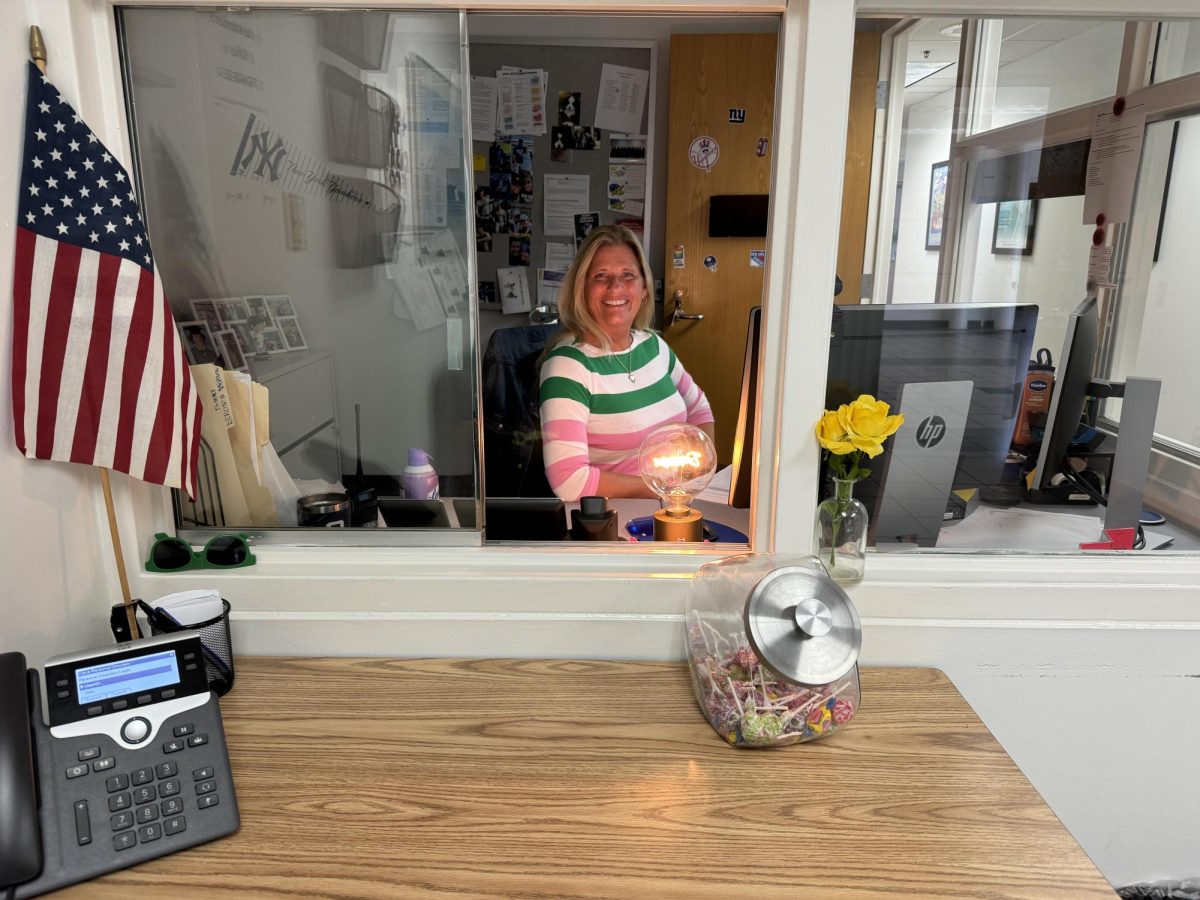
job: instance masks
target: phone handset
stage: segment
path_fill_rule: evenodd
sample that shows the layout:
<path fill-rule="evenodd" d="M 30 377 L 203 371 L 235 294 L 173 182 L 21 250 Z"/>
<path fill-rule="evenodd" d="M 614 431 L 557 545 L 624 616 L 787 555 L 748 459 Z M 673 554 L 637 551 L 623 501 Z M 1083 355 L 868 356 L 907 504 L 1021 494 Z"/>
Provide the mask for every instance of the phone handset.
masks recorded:
<path fill-rule="evenodd" d="M 40 873 L 44 861 L 39 820 L 32 728 L 33 710 L 38 708 L 29 695 L 36 682 L 29 679 L 24 655 L 17 652 L 0 653 L 0 890 L 30 880 Z"/>

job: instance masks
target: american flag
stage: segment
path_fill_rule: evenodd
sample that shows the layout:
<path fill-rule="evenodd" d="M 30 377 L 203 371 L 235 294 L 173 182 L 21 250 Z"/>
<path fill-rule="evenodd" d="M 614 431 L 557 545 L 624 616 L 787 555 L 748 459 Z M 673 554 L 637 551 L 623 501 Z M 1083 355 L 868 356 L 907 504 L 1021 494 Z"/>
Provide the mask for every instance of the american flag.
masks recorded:
<path fill-rule="evenodd" d="M 199 448 L 201 407 L 151 253 L 151 249 L 129 175 L 34 64 L 30 62 L 23 165 L 16 233 L 12 393 L 16 445 L 29 458 L 76 462 L 121 471 L 145 481 L 180 488 L 193 497 Z"/>

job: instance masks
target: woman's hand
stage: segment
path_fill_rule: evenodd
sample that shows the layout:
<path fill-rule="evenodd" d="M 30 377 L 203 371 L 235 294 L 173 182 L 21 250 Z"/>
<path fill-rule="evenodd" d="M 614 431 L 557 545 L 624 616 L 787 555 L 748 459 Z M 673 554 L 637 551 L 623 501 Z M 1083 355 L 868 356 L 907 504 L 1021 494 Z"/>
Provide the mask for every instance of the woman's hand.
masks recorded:
<path fill-rule="evenodd" d="M 640 476 L 625 475 L 601 471 L 595 494 L 610 498 L 640 498 L 653 499 L 657 496 L 645 483 Z"/>

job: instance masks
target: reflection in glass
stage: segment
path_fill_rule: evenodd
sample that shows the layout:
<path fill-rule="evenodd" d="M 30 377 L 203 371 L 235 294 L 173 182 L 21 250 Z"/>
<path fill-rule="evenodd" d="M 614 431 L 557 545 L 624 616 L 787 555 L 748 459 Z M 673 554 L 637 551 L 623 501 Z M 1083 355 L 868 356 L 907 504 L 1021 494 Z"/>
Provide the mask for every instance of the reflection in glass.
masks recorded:
<path fill-rule="evenodd" d="M 183 509 L 200 525 L 249 526 L 296 525 L 300 497 L 350 489 L 351 498 L 395 498 L 409 447 L 419 447 L 431 456 L 446 496 L 477 498 L 474 414 L 474 328 L 465 254 L 470 250 L 464 196 L 459 15 L 430 13 L 170 10 L 145 8 L 121 11 L 149 232 L 156 245 L 164 286 L 178 321 L 200 322 L 228 353 L 222 370 L 207 376 L 218 405 L 239 424 L 204 432 L 207 495 Z M 357 421 L 358 441 L 346 440 Z"/>
<path fill-rule="evenodd" d="M 980 21 L 980 32 L 971 133 L 980 133 L 1103 99 L 1115 93 L 1125 27 L 1124 21 L 1095 21 L 1075 19 L 1006 18 Z"/>

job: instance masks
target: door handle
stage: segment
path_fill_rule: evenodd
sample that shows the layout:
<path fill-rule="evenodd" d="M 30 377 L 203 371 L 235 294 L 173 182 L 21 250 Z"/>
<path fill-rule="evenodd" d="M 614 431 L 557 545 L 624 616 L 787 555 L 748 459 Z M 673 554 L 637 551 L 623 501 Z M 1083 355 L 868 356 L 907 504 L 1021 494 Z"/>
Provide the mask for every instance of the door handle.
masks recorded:
<path fill-rule="evenodd" d="M 699 321 L 704 319 L 704 314 L 689 314 L 684 311 L 684 293 L 682 289 L 674 291 L 673 297 L 675 304 L 672 317 L 672 325 L 680 320 L 686 320 Z"/>

